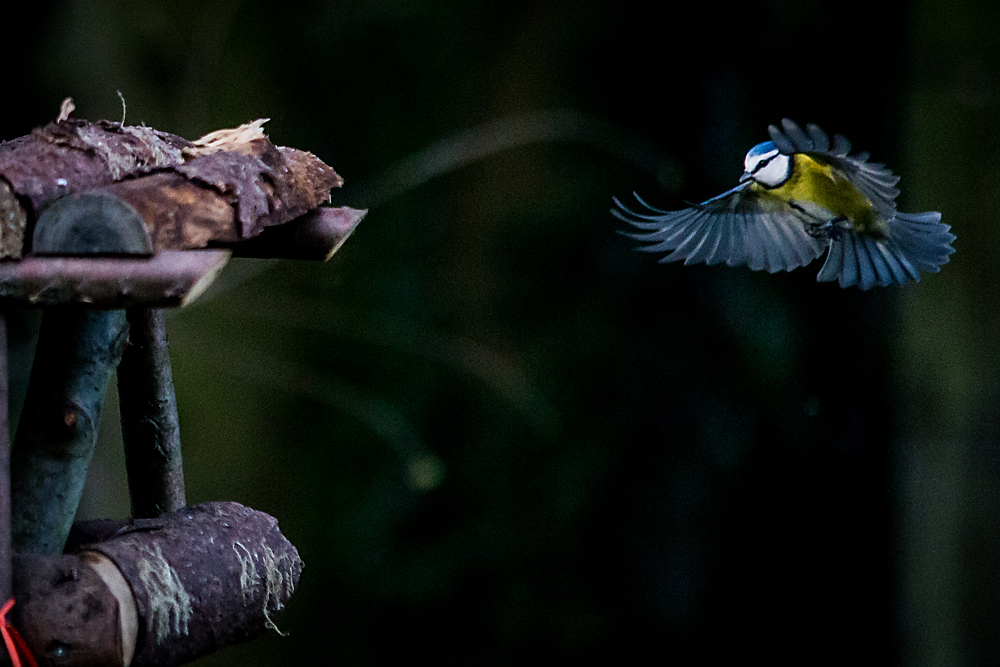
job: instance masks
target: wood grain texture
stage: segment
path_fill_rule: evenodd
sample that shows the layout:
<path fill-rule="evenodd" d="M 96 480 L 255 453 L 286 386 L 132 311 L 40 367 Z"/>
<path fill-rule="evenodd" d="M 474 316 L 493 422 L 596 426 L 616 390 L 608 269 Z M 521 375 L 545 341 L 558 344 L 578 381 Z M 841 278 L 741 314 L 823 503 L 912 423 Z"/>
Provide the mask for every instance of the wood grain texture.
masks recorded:
<path fill-rule="evenodd" d="M 166 251 L 147 259 L 104 257 L 28 257 L 18 262 L 0 262 L 0 303 L 9 299 L 12 303 L 46 306 L 81 304 L 96 308 L 126 308 L 134 306 L 161 307 L 184 306 L 198 297 L 225 265 L 231 254 L 227 249 L 193 251 Z"/>

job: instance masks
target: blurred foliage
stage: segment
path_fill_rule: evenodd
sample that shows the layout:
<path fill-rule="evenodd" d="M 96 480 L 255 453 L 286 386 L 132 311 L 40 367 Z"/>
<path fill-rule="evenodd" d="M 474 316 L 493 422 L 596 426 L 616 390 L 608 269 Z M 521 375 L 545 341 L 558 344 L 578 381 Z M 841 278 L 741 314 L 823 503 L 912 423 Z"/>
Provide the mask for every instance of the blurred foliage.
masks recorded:
<path fill-rule="evenodd" d="M 193 137 L 262 116 L 275 143 L 311 150 L 347 179 L 333 201 L 372 209 L 354 236 L 328 265 L 234 262 L 218 291 L 169 319 L 190 502 L 230 498 L 275 515 L 306 561 L 305 573 L 277 634 L 206 658 L 198 664 L 509 664 L 653 655 L 680 664 L 759 655 L 780 663 L 852 661 L 923 665 L 994 664 L 998 658 L 1000 465 L 997 449 L 997 225 L 998 9 L 986 2 L 799 2 L 760 0 L 732 5 L 540 0 L 348 0 L 329 2 L 63 0 L 26 5 L 27 18 L 4 47 L 9 102 L 0 112 L 5 137 L 17 136 L 55 116 L 60 99 L 72 94 L 81 117 L 121 119 L 124 95 L 127 120 Z M 631 248 L 608 213 L 611 198 L 634 190 L 666 209 L 710 197 L 735 183 L 745 151 L 784 115 L 842 134 L 902 175 L 902 209 L 940 209 L 959 235 L 953 262 L 918 286 L 862 293 L 814 283 L 813 268 L 768 277 L 741 269 L 665 266 Z M 82 515 L 119 516 L 129 512 L 113 402 L 110 398 Z"/>

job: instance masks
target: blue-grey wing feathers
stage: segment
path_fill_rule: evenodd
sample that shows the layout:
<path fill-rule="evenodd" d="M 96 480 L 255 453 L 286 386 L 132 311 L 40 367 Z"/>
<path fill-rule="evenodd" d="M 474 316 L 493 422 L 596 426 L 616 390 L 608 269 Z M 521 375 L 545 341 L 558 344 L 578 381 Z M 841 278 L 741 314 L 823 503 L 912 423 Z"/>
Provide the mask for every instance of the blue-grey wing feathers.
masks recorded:
<path fill-rule="evenodd" d="M 815 124 L 808 124 L 806 130 L 813 145 L 813 150 L 822 153 L 828 153 L 830 150 L 830 143 L 826 133 Z"/>
<path fill-rule="evenodd" d="M 895 213 L 895 199 L 900 192 L 895 186 L 900 179 L 882 164 L 868 162 L 869 154 L 864 152 L 850 155 L 851 143 L 841 135 L 835 135 L 832 144 L 823 130 L 814 124 L 809 124 L 804 132 L 794 121 L 786 118 L 782 120 L 780 128 L 772 124 L 768 129 L 772 141 L 781 153 L 789 155 L 796 153 L 811 153 L 824 156 L 825 160 L 845 174 L 863 195 L 871 201 L 875 210 L 885 219 L 891 219 Z"/>
<path fill-rule="evenodd" d="M 954 248 L 950 245 L 956 238 L 948 225 L 941 222 L 941 215 L 938 211 L 912 214 L 898 212 L 889 224 L 886 238 L 880 238 L 847 232 L 832 242 L 827 258 L 817 277 L 818 282 L 838 281 L 841 287 L 857 286 L 865 290 L 877 285 L 883 286 L 895 283 L 919 282 L 921 272 L 938 272 L 943 264 L 948 262 Z"/>
<path fill-rule="evenodd" d="M 636 196 L 644 211 L 638 212 L 629 209 L 616 199 L 613 214 L 642 231 L 628 235 L 647 244 L 639 249 L 651 252 L 666 253 L 661 262 L 683 261 L 687 264 L 700 263 L 713 264 L 724 263 L 730 266 L 746 265 L 753 270 L 787 271 L 809 263 L 821 255 L 827 244 L 809 235 L 800 213 L 787 206 L 768 206 L 756 200 L 746 183 L 726 193 L 690 208 L 676 211 L 663 211 L 650 206 Z"/>

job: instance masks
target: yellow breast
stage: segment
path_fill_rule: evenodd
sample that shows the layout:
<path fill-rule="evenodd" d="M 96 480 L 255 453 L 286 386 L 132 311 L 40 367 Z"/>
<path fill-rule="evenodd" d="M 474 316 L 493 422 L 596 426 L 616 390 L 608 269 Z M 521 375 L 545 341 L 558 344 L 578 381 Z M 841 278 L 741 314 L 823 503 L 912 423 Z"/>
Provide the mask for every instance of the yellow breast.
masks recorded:
<path fill-rule="evenodd" d="M 768 192 L 787 202 L 795 202 L 810 213 L 818 207 L 830 213 L 830 219 L 845 218 L 856 232 L 877 235 L 885 234 L 886 221 L 880 220 L 873 208 L 872 202 L 860 192 L 843 173 L 817 156 L 799 153 L 792 155 L 791 175 L 788 180 Z"/>

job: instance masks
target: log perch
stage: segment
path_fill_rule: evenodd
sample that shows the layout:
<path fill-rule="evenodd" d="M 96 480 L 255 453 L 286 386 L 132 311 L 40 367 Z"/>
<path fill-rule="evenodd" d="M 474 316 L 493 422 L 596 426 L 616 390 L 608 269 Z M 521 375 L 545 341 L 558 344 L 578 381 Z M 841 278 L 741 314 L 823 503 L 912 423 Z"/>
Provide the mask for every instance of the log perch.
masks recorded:
<path fill-rule="evenodd" d="M 16 565 L 14 622 L 41 665 L 100 665 L 165 667 L 185 663 L 227 645 L 249 640 L 275 627 L 274 620 L 296 586 L 303 566 L 296 549 L 281 535 L 275 518 L 232 502 L 204 503 L 150 520 L 80 522 L 74 526 L 67 548 L 71 555 L 44 558 L 20 557 Z"/>

